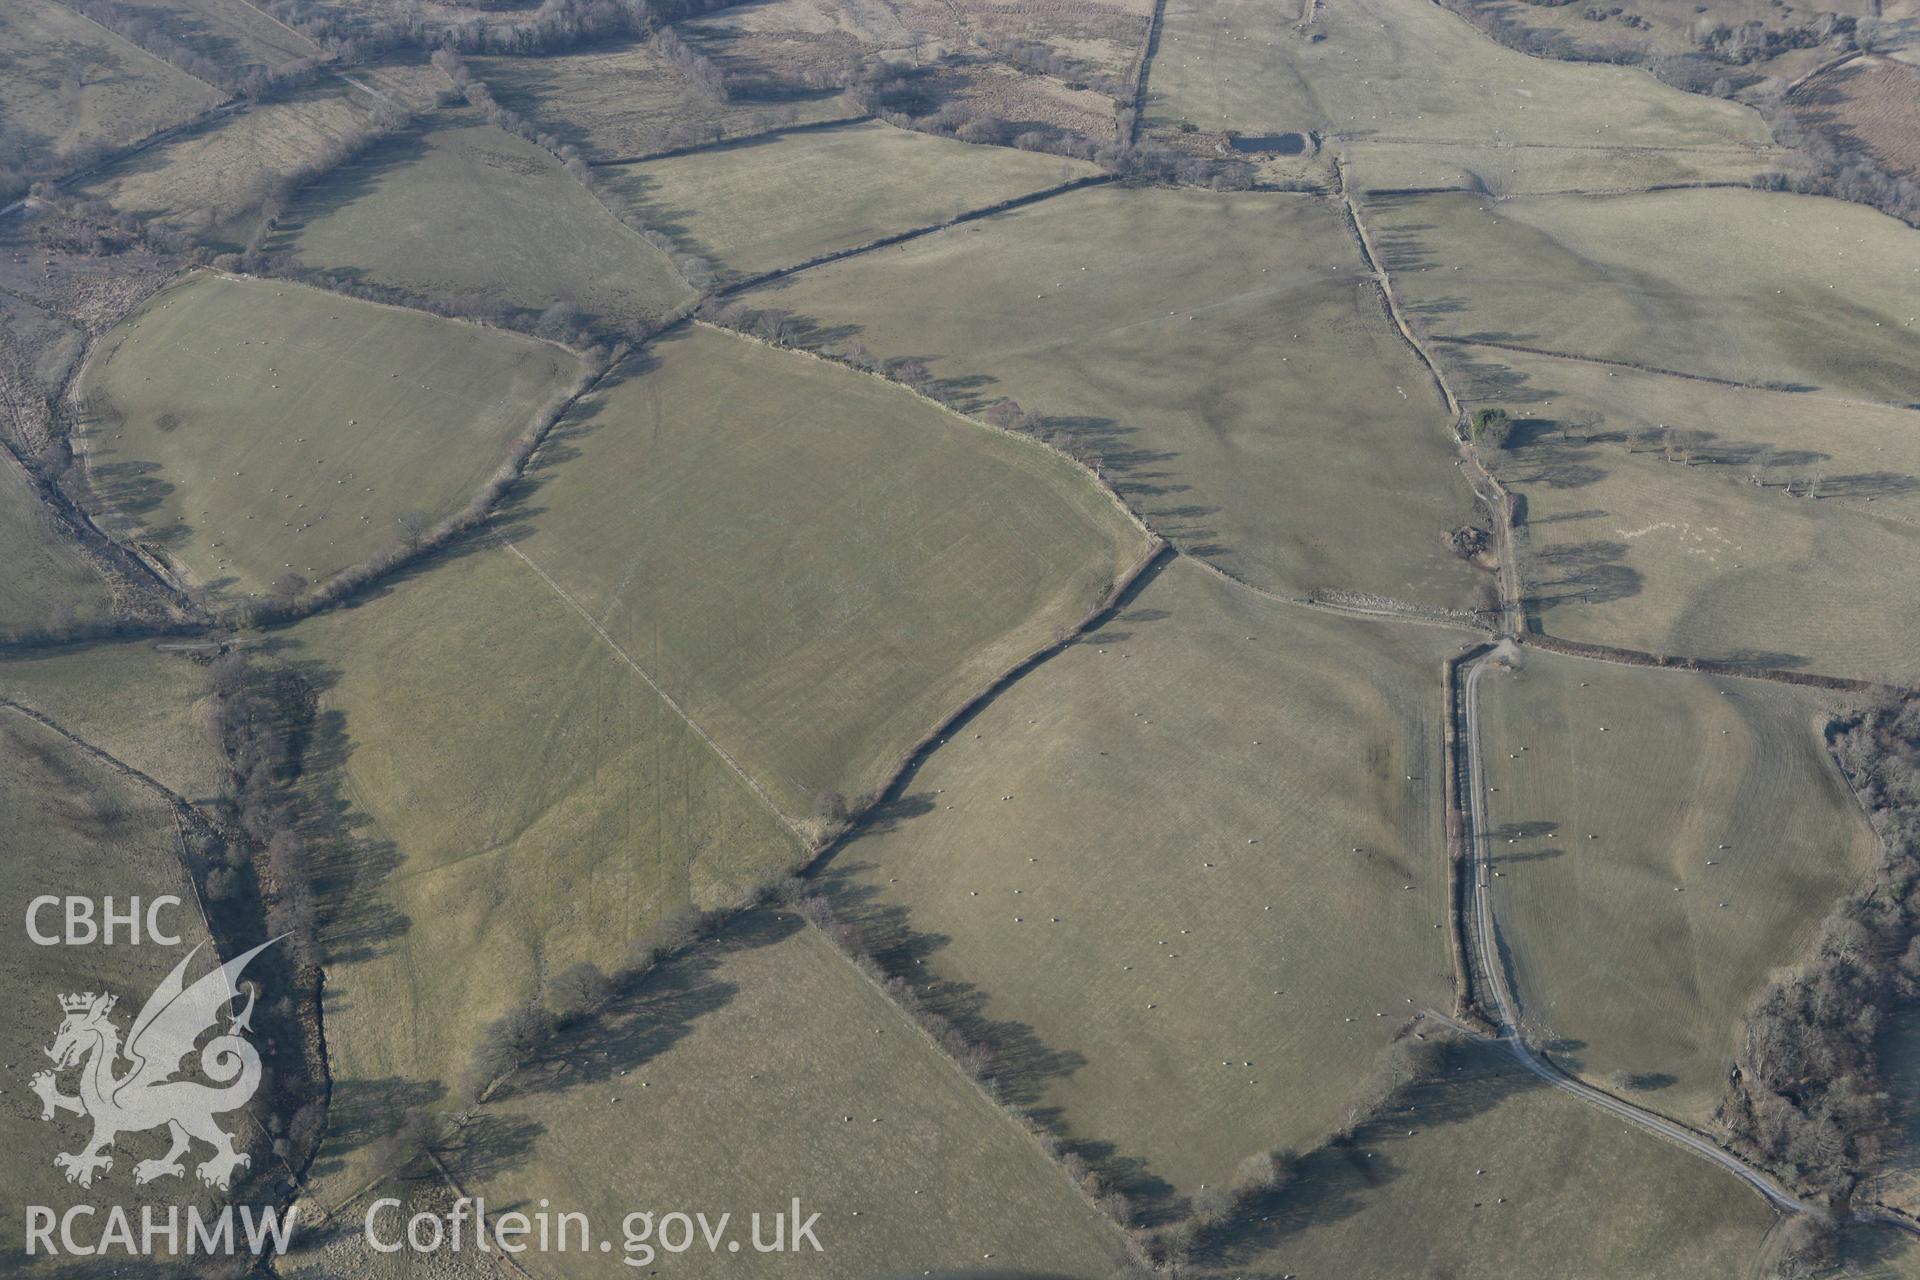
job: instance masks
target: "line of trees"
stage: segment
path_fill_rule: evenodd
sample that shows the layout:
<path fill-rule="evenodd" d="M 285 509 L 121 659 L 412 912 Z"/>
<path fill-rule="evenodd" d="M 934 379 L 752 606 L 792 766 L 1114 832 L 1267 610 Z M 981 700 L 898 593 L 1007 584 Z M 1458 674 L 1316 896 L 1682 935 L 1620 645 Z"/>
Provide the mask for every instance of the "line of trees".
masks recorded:
<path fill-rule="evenodd" d="M 496 100 L 486 83 L 475 76 L 461 57 L 451 49 L 441 49 L 432 54 L 432 64 L 446 76 L 455 90 L 493 126 L 540 147 L 560 162 L 570 176 L 582 184 L 614 217 L 666 254 L 676 269 L 697 292 L 709 287 L 715 278 L 711 264 L 701 256 L 680 251 L 668 236 L 646 225 L 624 203 L 611 197 L 602 187 L 595 171 L 589 166 L 578 148 L 537 127 L 532 121 Z"/>
<path fill-rule="evenodd" d="M 1153 1233 L 1137 1225 L 1137 1210 L 1131 1200 L 1034 1114 L 1007 1098 L 1002 1075 L 1005 1065 L 996 1049 L 929 1005 L 906 977 L 890 973 L 877 957 L 878 941 L 859 925 L 840 916 L 829 899 L 798 879 L 783 883 L 773 896 L 817 927 L 864 975 L 881 987 L 899 1009 L 923 1031 L 977 1084 L 1016 1117 L 1076 1186 L 1105 1213 L 1128 1230 L 1139 1262 L 1148 1260 L 1154 1249 Z M 1259 1175 L 1251 1160 L 1244 1167 L 1251 1178 Z"/>
<path fill-rule="evenodd" d="M 522 475 L 527 462 L 565 410 L 617 361 L 625 356 L 627 349 L 623 343 L 609 350 L 595 348 L 585 354 L 581 376 L 565 390 L 554 395 L 538 410 L 528 427 L 508 444 L 505 456 L 490 477 L 461 510 L 428 528 L 425 516 L 405 512 L 396 522 L 398 537 L 367 560 L 337 572 L 321 584 L 311 585 L 298 575 L 284 575 L 274 583 L 268 599 L 250 601 L 233 609 L 229 621 L 242 626 L 272 625 L 297 619 L 340 602 L 400 565 L 439 548 L 483 524 Z"/>
<path fill-rule="evenodd" d="M 1920 998 L 1920 696 L 1910 696 L 1861 711 L 1830 728 L 1829 744 L 1885 845 L 1884 861 L 1870 885 L 1846 897 L 1827 918 L 1810 962 L 1767 988 L 1749 1015 L 1726 1093 L 1715 1113 L 1737 1151 L 1771 1170 L 1805 1193 L 1843 1204 L 1862 1176 L 1884 1159 L 1894 1138 L 1895 1115 L 1878 1058 L 1878 1033 L 1896 1006 Z"/>
<path fill-rule="evenodd" d="M 275 1154 L 296 1169 L 311 1159 L 325 1129 L 326 1107 L 317 1017 L 319 947 L 316 866 L 301 835 L 295 788 L 313 708 L 309 689 L 291 671 L 254 664 L 243 650 L 227 650 L 208 663 L 206 730 L 226 765 L 221 802 L 229 827 L 223 843 L 201 850 L 195 869 L 210 919 L 229 946 L 287 935 L 284 948 L 262 959 L 290 982 L 270 981 L 264 991 L 279 993 L 261 1001 L 263 1018 L 299 1028 L 299 1035 L 267 1037 L 264 1116 Z"/>

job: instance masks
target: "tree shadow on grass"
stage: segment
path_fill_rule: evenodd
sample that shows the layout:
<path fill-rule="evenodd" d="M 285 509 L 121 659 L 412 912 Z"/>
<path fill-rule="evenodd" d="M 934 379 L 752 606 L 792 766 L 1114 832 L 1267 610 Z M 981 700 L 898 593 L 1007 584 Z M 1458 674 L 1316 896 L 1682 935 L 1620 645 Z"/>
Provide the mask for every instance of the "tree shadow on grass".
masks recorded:
<path fill-rule="evenodd" d="M 775 945 L 804 927 L 798 916 L 764 909 L 740 916 L 711 937 L 622 984 L 609 1004 L 561 1032 L 543 1054 L 494 1088 L 493 1100 L 558 1093 L 590 1087 L 609 1089 L 608 1097 L 625 1097 L 621 1082 L 629 1073 L 669 1051 L 699 1020 L 727 1006 L 740 988 L 715 976 L 731 954 Z"/>
<path fill-rule="evenodd" d="M 1484 1041 L 1448 1046 L 1436 1071 L 1397 1092 L 1376 1119 L 1362 1126 L 1351 1138 L 1337 1139 L 1301 1158 L 1292 1181 L 1281 1190 L 1249 1202 L 1245 1210 L 1203 1243 L 1197 1258 L 1205 1264 L 1232 1267 L 1237 1275 L 1279 1276 L 1279 1260 L 1272 1255 L 1300 1233 L 1372 1211 L 1392 1212 L 1393 1185 L 1407 1175 L 1413 1144 L 1444 1148 L 1460 1140 L 1442 1131 L 1473 1121 L 1516 1098 L 1550 1087 L 1517 1065 L 1503 1047 Z"/>

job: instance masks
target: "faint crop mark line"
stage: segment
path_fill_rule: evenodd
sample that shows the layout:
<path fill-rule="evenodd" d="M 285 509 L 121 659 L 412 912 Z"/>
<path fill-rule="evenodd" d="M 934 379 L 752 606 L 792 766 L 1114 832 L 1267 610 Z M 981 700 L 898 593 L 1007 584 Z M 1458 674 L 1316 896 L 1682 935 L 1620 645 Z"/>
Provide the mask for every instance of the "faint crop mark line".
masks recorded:
<path fill-rule="evenodd" d="M 524 563 L 562 600 L 576 612 L 623 662 L 631 668 L 668 708 L 744 782 L 776 818 L 804 848 L 812 848 L 809 839 L 787 816 L 764 789 L 725 748 L 721 745 L 619 645 L 594 616 L 541 567 L 510 541 L 500 540 L 499 545 Z"/>

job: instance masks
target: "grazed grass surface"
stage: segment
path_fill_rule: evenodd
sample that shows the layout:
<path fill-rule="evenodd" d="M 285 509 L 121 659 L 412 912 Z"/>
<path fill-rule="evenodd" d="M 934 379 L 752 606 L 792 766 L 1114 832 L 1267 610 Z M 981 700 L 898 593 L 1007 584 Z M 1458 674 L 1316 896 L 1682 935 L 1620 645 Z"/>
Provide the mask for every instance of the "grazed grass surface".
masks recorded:
<path fill-rule="evenodd" d="M 457 1177 L 496 1204 L 550 1197 L 556 1209 L 585 1209 L 602 1232 L 638 1208 L 701 1207 L 712 1221 L 727 1212 L 741 1253 L 660 1255 L 658 1267 L 697 1276 L 738 1274 L 744 1265 L 774 1277 L 969 1273 L 1106 1276 L 1118 1270 L 1124 1239 L 1016 1126 L 814 930 L 785 915 L 755 915 L 653 976 L 584 1032 L 567 1037 L 504 1098 L 487 1106 L 470 1132 L 470 1150 L 450 1159 Z M 817 1211 L 821 1253 L 755 1254 L 750 1215 L 762 1214 L 763 1241 L 772 1239 L 771 1218 L 798 1197 L 804 1218 Z M 626 1269 L 600 1255 L 566 1254 L 542 1260 L 556 1277 L 603 1276 Z"/>
<path fill-rule="evenodd" d="M 1702 1126 L 1722 1092 L 1744 1016 L 1772 972 L 1800 960 L 1827 911 L 1880 860 L 1878 846 L 1817 735 L 1824 706 L 1813 693 L 1765 684 L 1575 661 L 1532 651 L 1516 674 L 1494 674 L 1480 682 L 1481 722 L 1490 795 L 1497 917 L 1525 1019 L 1556 1060 L 1643 1106 Z"/>
<path fill-rule="evenodd" d="M 316 687 L 320 708 L 304 798 L 314 846 L 330 851 L 321 875 L 322 935 L 329 960 L 327 1023 L 336 1119 L 319 1174 L 336 1195 L 364 1178 L 364 1146 L 406 1106 L 447 1104 L 484 1024 L 538 993 L 542 979 L 581 959 L 616 968 L 647 924 L 688 903 L 717 908 L 791 864 L 794 844 L 775 818 L 606 643 L 523 563 L 490 543 L 478 543 L 365 605 L 309 618 L 277 650 Z"/>
<path fill-rule="evenodd" d="M 789 133 L 761 141 L 602 170 L 602 176 L 649 226 L 668 232 L 683 249 L 716 261 L 728 275 L 747 275 L 793 264 L 919 226 L 935 223 L 1096 171 L 1091 164 L 1006 148 L 977 146 L 868 122 L 827 131 Z"/>
<path fill-rule="evenodd" d="M 0 151 L 0 160 L 11 164 L 68 153 L 91 144 L 120 147 L 184 120 L 223 100 L 221 92 L 181 72 L 52 0 L 12 0 L 0 14 L 0 115 L 13 130 Z"/>
<path fill-rule="evenodd" d="M 563 348 L 505 332 L 359 301 L 290 283 L 228 278 L 203 271 L 159 292 L 98 344 L 80 386 L 87 416 L 78 434 L 93 491 L 109 513 L 109 526 L 151 544 L 200 582 L 256 593 L 289 570 L 316 581 L 401 540 L 400 516 L 418 511 L 429 523 L 458 511 L 500 462 L 507 443 L 576 372 L 576 359 Z"/>
<path fill-rule="evenodd" d="M 1149 83 L 1147 114 L 1158 123 L 1189 121 L 1206 130 L 1316 130 L 1345 142 L 1396 141 L 1482 145 L 1545 144 L 1610 148 L 1720 148 L 1764 144 L 1769 136 L 1756 114 L 1746 108 L 1669 88 L 1640 69 L 1565 64 L 1526 56 L 1493 43 L 1463 20 L 1424 0 L 1364 0 L 1316 5 L 1312 23 L 1300 30 L 1300 3 L 1264 4 L 1246 0 L 1169 0 Z"/>
<path fill-rule="evenodd" d="M 1432 605 L 1466 605 L 1477 575 L 1447 550 L 1441 535 L 1471 518 L 1469 488 L 1458 478 L 1445 405 L 1425 372 L 1395 333 L 1335 203 L 1302 196 L 1097 188 L 811 271 L 750 294 L 751 306 L 788 308 L 820 326 L 805 341 L 844 346 L 856 340 L 878 356 L 924 358 L 946 393 L 975 409 L 1006 396 L 1040 418 L 1046 435 L 1103 467 L 1103 475 L 1156 528 L 1183 547 L 1264 588 L 1299 593 L 1329 589 L 1371 592 Z"/>
<path fill-rule="evenodd" d="M 1665 184 L 1712 182 L 1746 184 L 1754 175 L 1774 168 L 1773 157 L 1742 146 L 1706 147 L 1664 150 L 1637 149 L 1601 150 L 1580 146 L 1506 147 L 1467 143 L 1359 141 L 1344 145 L 1350 181 L 1361 191 L 1454 187 L 1501 196 L 1569 191 L 1600 192 Z"/>
<path fill-rule="evenodd" d="M 1521 420 L 1509 448 L 1486 455 L 1497 475 L 1526 501 L 1522 567 L 1529 609 L 1550 633 L 1593 642 L 1901 682 L 1920 679 L 1920 657 L 1911 641 L 1920 612 L 1920 414 L 1816 396 L 1733 389 L 1695 381 L 1495 350 L 1455 348 L 1447 352 L 1470 402 L 1504 408 Z"/>
<path fill-rule="evenodd" d="M 1224 1183 L 1241 1157 L 1273 1145 L 1313 1146 L 1331 1129 L 1383 1043 L 1417 1010 L 1450 1002 L 1440 784 L 1440 661 L 1462 642 L 1447 630 L 1360 622 L 1262 599 L 1183 559 L 1154 575 L 1115 619 L 1024 677 L 943 741 L 872 829 L 837 854 L 825 877 L 848 914 L 904 936 L 894 955 L 931 979 L 929 998 L 1007 1041 L 1008 1092 L 1057 1116 L 1072 1138 L 1114 1158 L 1138 1191 Z"/>
<path fill-rule="evenodd" d="M 239 250 L 256 227 L 258 204 L 278 181 L 316 159 L 331 144 L 364 125 L 379 102 L 371 93 L 330 77 L 279 100 L 259 104 L 122 161 L 85 182 L 79 189 L 141 219 L 156 218 L 228 250 Z M 389 98 L 418 107 L 431 103 L 431 89 L 420 69 L 357 67 L 350 74 Z"/>
<path fill-rule="evenodd" d="M 1920 279 L 1920 237 L 1885 214 L 1832 200 L 1759 191 L 1693 190 L 1599 198 L 1537 197 L 1494 202 L 1464 194 L 1389 199 L 1370 204 L 1366 216 L 1417 326 L 1430 334 L 1490 339 L 1756 384 L 1797 385 L 1896 404 L 1920 403 L 1920 310 L 1912 302 Z"/>
<path fill-rule="evenodd" d="M 899 388 L 808 357 L 701 327 L 664 338 L 578 407 L 560 426 L 521 548 L 796 817 L 810 818 L 816 792 L 832 788 L 850 797 L 877 784 L 905 750 L 939 720 L 1061 629 L 1077 625 L 1147 546 L 1146 536 L 1080 471 L 1050 452 L 938 410 Z"/>
<path fill-rule="evenodd" d="M 167 1147 L 164 1133 L 127 1134 L 116 1145 L 114 1164 L 90 1189 L 70 1184 L 53 1162 L 53 1153 L 81 1151 L 92 1129 L 87 1118 L 63 1114 L 43 1122 L 40 1099 L 29 1090 L 29 1076 L 52 1065 L 44 1055 L 63 1019 L 59 996 L 98 991 L 119 997 L 114 1019 L 124 1031 L 156 985 L 206 934 L 175 848 L 177 838 L 171 811 L 162 799 L 87 756 L 58 735 L 11 709 L 0 708 L 0 838 L 9 853 L 0 863 L 0 902 L 10 919 L 0 943 L 0 972 L 17 999 L 0 1037 L 0 1059 L 16 1065 L 16 1078 L 0 1101 L 0 1137 L 9 1155 L 0 1161 L 0 1193 L 13 1205 L 43 1204 L 57 1213 L 110 1196 L 137 1216 L 140 1203 L 164 1205 L 194 1198 L 198 1183 L 169 1180 L 136 1190 L 132 1170 L 136 1161 L 161 1156 Z M 112 895 L 123 910 L 129 896 L 148 903 L 160 895 L 176 895 L 185 905 L 161 909 L 159 923 L 183 940 L 179 948 L 143 945 L 49 947 L 33 944 L 26 931 L 27 905 L 38 896 Z M 56 1268 L 43 1258 L 26 1264 L 23 1216 L 13 1213 L 0 1228 L 0 1242 L 21 1272 L 49 1274 Z M 60 907 L 41 912 L 40 929 L 60 933 Z M 63 1072 L 62 1092 L 74 1091 L 74 1074 Z"/>
<path fill-rule="evenodd" d="M 1363 1130 L 1354 1143 L 1316 1153 L 1307 1160 L 1299 1183 L 1262 1212 L 1267 1217 L 1208 1266 L 1208 1275 L 1352 1276 L 1380 1280 L 1457 1275 L 1539 1276 L 1561 1280 L 1712 1280 L 1752 1274 L 1775 1216 L 1763 1200 L 1719 1169 L 1539 1082 L 1492 1045 L 1453 1049 L 1445 1073 L 1410 1090 L 1398 1109 Z"/>
<path fill-rule="evenodd" d="M 320 56 L 323 50 L 309 38 L 279 22 L 262 9 L 243 0 L 116 0 L 116 7 L 126 16 L 147 22 L 176 41 L 209 58 L 226 73 L 237 75 L 253 67 L 275 68 L 292 61 Z"/>
<path fill-rule="evenodd" d="M 646 45 L 604 46 L 542 58 L 475 58 L 468 63 L 501 102 L 598 160 L 629 158 L 695 142 L 755 133 L 787 123 L 806 123 L 852 116 L 859 110 L 838 93 L 775 103 L 733 102 L 715 97 L 688 81 Z"/>
<path fill-rule="evenodd" d="M 69 608 L 78 622 L 97 622 L 111 615 L 112 601 L 109 584 L 78 547 L 71 544 L 57 528 L 41 500 L 10 460 L 0 460 L 0 558 L 8 567 L 0 577 L 0 637 L 51 628 L 56 608 Z"/>
<path fill-rule="evenodd" d="M 186 654 L 162 650 L 150 641 L 84 644 L 53 650 L 16 651 L 0 659 L 0 694 L 49 717 L 63 727 L 156 780 L 192 803 L 203 804 L 219 795 L 225 775 L 225 763 L 212 746 L 205 721 L 205 671 Z"/>
<path fill-rule="evenodd" d="M 643 331 L 692 296 L 663 253 L 622 224 L 548 154 L 522 139 L 480 123 L 476 113 L 462 111 L 438 127 L 389 140 L 308 193 L 273 246 L 293 254 L 302 266 L 405 290 L 442 301 L 468 299 L 535 314 L 562 302 L 612 328 Z"/>

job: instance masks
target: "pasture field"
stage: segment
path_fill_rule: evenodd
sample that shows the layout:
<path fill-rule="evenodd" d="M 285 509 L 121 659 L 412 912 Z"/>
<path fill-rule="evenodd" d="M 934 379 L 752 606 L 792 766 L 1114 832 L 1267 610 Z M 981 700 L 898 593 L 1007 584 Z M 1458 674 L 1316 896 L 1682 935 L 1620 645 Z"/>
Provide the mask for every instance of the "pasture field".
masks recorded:
<path fill-rule="evenodd" d="M 336 1194 L 363 1181 L 361 1148 L 403 1108 L 449 1104 L 483 1026 L 538 993 L 542 979 L 582 960 L 616 969 L 647 925 L 688 904 L 718 908 L 792 865 L 797 847 L 777 819 L 593 629 L 520 560 L 491 541 L 475 541 L 366 604 L 305 619 L 275 650 L 317 690 L 318 721 L 303 788 L 313 847 L 331 851 L 320 875 L 321 933 L 328 971 L 326 1020 L 337 1119 L 319 1175 Z"/>
<path fill-rule="evenodd" d="M 1829 708 L 1820 694 L 1778 685 L 1576 661 L 1529 649 L 1518 673 L 1490 673 L 1480 681 L 1480 727 L 1489 795 L 1496 914 L 1523 1017 L 1560 1064 L 1644 1107 L 1703 1126 L 1721 1095 L 1747 1010 L 1776 969 L 1799 962 L 1828 911 L 1879 862 L 1878 844 L 1826 754 L 1819 732 Z"/>
<path fill-rule="evenodd" d="M 28 481 L 7 458 L 0 461 L 0 560 L 8 567 L 0 577 L 0 636 L 43 631 L 54 626 L 56 609 L 71 609 L 75 622 L 99 622 L 111 616 L 113 604 L 111 584 L 82 551 L 65 537 Z"/>
<path fill-rule="evenodd" d="M 17 165 L 65 156 L 92 146 L 125 147 L 156 131 L 173 126 L 222 101 L 224 94 L 163 62 L 53 0 L 11 0 L 0 14 L 0 118 L 9 127 L 0 143 L 0 164 Z"/>
<path fill-rule="evenodd" d="M 752 275 L 933 223 L 1097 172 L 1092 164 L 1006 148 L 975 146 L 868 121 L 830 130 L 784 134 L 761 141 L 602 170 L 601 175 L 646 224 L 670 234 L 682 249 L 715 260 L 729 276 Z"/>
<path fill-rule="evenodd" d="M 1493 202 L 1467 193 L 1391 198 L 1370 203 L 1365 217 L 1416 327 L 1438 337 L 1498 341 L 1759 385 L 1788 385 L 1898 404 L 1920 403 L 1920 320 L 1913 300 L 1920 283 L 1920 238 L 1886 214 L 1834 200 L 1748 190 L 1678 190 L 1608 197 L 1532 197 Z"/>
<path fill-rule="evenodd" d="M 1497 476 L 1526 501 L 1521 567 L 1529 610 L 1550 634 L 1644 650 L 1738 660 L 1903 683 L 1920 680 L 1920 659 L 1911 640 L 1920 612 L 1920 414 L 1829 397 L 1730 388 L 1697 381 L 1500 351 L 1453 348 L 1448 353 L 1466 372 L 1461 391 L 1469 403 L 1503 407 L 1521 421 L 1509 449 L 1482 451 Z"/>
<path fill-rule="evenodd" d="M 877 785 L 908 748 L 939 721 L 1061 630 L 1077 625 L 1148 548 L 1148 536 L 1072 464 L 1042 448 L 951 415 L 899 388 L 834 365 L 702 326 L 665 336 L 572 410 L 552 435 L 556 465 L 535 471 L 540 483 L 519 549 L 797 818 L 810 819 L 818 792 L 834 789 L 850 797 Z"/>
<path fill-rule="evenodd" d="M 601 46 L 539 58 L 469 58 L 468 65 L 501 103 L 598 161 L 634 158 L 688 144 L 760 133 L 779 126 L 855 117 L 859 110 L 838 93 L 771 104 L 720 99 L 689 80 L 645 44 Z"/>
<path fill-rule="evenodd" d="M 1168 0 L 1149 84 L 1146 113 L 1155 124 L 1193 123 L 1204 131 L 1316 130 L 1341 142 L 1372 141 L 1645 149 L 1759 147 L 1769 140 L 1759 116 L 1747 108 L 1667 87 L 1643 70 L 1561 63 L 1530 57 L 1496 44 L 1459 18 L 1427 0 L 1369 0 L 1313 5 L 1313 20 L 1301 29 L 1302 4 L 1230 0 Z"/>
<path fill-rule="evenodd" d="M 10 708 L 0 708 L 0 838 L 9 854 L 0 860 L 0 902 L 9 920 L 0 940 L 0 974 L 17 1001 L 0 1034 L 0 1061 L 18 1065 L 16 1077 L 0 1097 L 0 1137 L 8 1156 L 0 1161 L 0 1193 L 10 1205 L 44 1204 L 59 1214 L 72 1204 L 97 1202 L 104 1193 L 123 1203 L 176 1201 L 198 1184 L 160 1183 L 148 1192 L 135 1192 L 132 1176 L 134 1161 L 159 1156 L 167 1148 L 163 1133 L 128 1135 L 116 1147 L 114 1167 L 90 1190 L 67 1184 L 52 1155 L 79 1150 L 91 1128 L 84 1118 L 64 1115 L 46 1123 L 27 1078 L 50 1064 L 41 1052 L 52 1043 L 63 1016 L 58 997 L 77 992 L 109 992 L 119 997 L 123 1030 L 167 971 L 207 935 L 176 849 L 177 837 L 171 810 L 159 796 L 90 757 L 56 733 Z M 162 913 L 164 926 L 182 938 L 182 946 L 49 947 L 32 944 L 24 928 L 28 902 L 41 895 L 113 895 L 117 901 L 171 894 L 186 904 Z M 0 1245 L 17 1261 L 24 1251 L 23 1218 L 15 1212 L 0 1227 Z M 57 911 L 42 916 L 42 927 L 58 931 Z M 73 1075 L 63 1078 L 63 1091 L 73 1091 Z"/>
<path fill-rule="evenodd" d="M 239 250 L 257 225 L 257 206 L 276 183 L 323 155 L 328 147 L 364 126 L 380 101 L 366 90 L 329 77 L 277 100 L 259 104 L 116 163 L 76 188 L 141 219 L 155 218 L 225 250 Z M 353 76 L 390 99 L 417 105 L 430 100 L 413 68 L 354 68 Z"/>
<path fill-rule="evenodd" d="M 478 122 L 478 114 L 465 110 L 448 116 L 450 123 L 388 140 L 303 194 L 271 248 L 292 253 L 301 266 L 439 299 L 474 299 L 527 314 L 564 302 L 609 329 L 646 330 L 693 295 L 664 254 L 619 221 L 549 155 L 529 142 Z"/>
<path fill-rule="evenodd" d="M 860 343 L 885 358 L 920 356 L 962 407 L 976 411 L 1005 396 L 1040 418 L 1043 432 L 1082 458 L 1097 460 L 1107 481 L 1168 539 L 1261 587 L 1285 592 L 1362 591 L 1440 607 L 1467 605 L 1477 574 L 1447 549 L 1442 535 L 1472 518 L 1470 490 L 1458 476 L 1448 413 L 1433 382 L 1394 331 L 1337 204 L 1307 196 L 1102 188 L 1079 192 L 807 272 L 748 294 L 749 305 L 786 308 L 819 326 L 815 345 Z"/>
<path fill-rule="evenodd" d="M 1440 663 L 1465 637 L 1440 628 L 1372 623 L 1264 599 L 1183 558 L 1156 572 L 1113 620 L 1030 672 L 942 740 L 880 819 L 833 857 L 822 878 L 848 917 L 901 931 L 897 953 L 923 959 L 933 985 L 921 994 L 1014 1041 L 1009 1095 L 1057 1114 L 1068 1137 L 1139 1165 L 1134 1189 L 1223 1185 L 1243 1156 L 1277 1145 L 1310 1148 L 1331 1132 L 1378 1051 L 1419 1010 L 1451 1007 L 1440 762 Z"/>
<path fill-rule="evenodd" d="M 324 51 L 315 43 L 246 0 L 114 0 L 115 8 L 128 18 L 145 22 L 212 61 L 223 71 L 236 76 L 253 67 L 272 69 L 295 60 L 320 57 Z"/>
<path fill-rule="evenodd" d="M 509 333 L 360 301 L 287 282 L 236 279 L 201 271 L 161 291 L 100 342 L 79 384 L 86 417 L 76 433 L 91 488 L 110 528 L 154 547 L 192 578 L 217 588 L 259 593 L 286 571 L 318 581 L 401 540 L 400 519 L 417 512 L 429 523 L 458 511 L 501 461 L 505 446 L 577 370 L 566 349 Z"/>
<path fill-rule="evenodd" d="M 1085 1199 L 1022 1129 L 936 1049 L 869 980 L 794 916 L 756 913 L 647 979 L 590 1026 L 568 1036 L 478 1114 L 472 1160 L 455 1151 L 448 1164 L 467 1190 L 504 1205 L 548 1196 L 556 1209 L 583 1209 L 599 1231 L 612 1231 L 634 1209 L 701 1206 L 712 1220 L 727 1212 L 754 1270 L 772 1276 L 968 1274 L 1106 1276 L 1120 1271 L 1125 1245 L 1121 1232 Z M 769 1218 L 797 1197 L 806 1215 L 817 1212 L 821 1252 L 748 1255 L 753 1213 Z M 738 1275 L 740 1259 L 702 1249 L 659 1257 L 660 1269 L 695 1276 Z M 549 1254 L 542 1263 L 555 1280 L 620 1274 L 618 1237 L 613 1262 L 603 1255 Z M 524 1151 L 500 1149 L 511 1135 L 525 1135 Z"/>
<path fill-rule="evenodd" d="M 143 772 L 192 803 L 204 804 L 220 795 L 226 764 L 213 746 L 206 726 L 206 671 L 185 654 L 161 649 L 151 640 L 73 645 L 56 650 L 21 650 L 0 657 L 0 695 L 35 710 L 123 762 Z"/>
<path fill-rule="evenodd" d="M 1671 150 L 1598 150 L 1577 146 L 1502 147 L 1468 144 L 1357 141 L 1343 146 L 1349 180 L 1364 198 L 1370 192 L 1414 189 L 1457 188 L 1499 196 L 1642 188 L 1664 183 L 1747 182 L 1755 175 L 1775 167 L 1771 158 L 1744 147 L 1706 147 Z"/>
<path fill-rule="evenodd" d="M 1712 1280 L 1753 1275 L 1775 1215 L 1766 1202 L 1719 1168 L 1536 1081 L 1498 1047 L 1466 1044 L 1449 1050 L 1447 1070 L 1412 1087 L 1390 1113 L 1363 1129 L 1354 1142 L 1309 1155 L 1294 1186 L 1277 1198 L 1255 1230 L 1228 1245 L 1225 1260 L 1209 1260 L 1206 1275 L 1350 1276 L 1381 1280 L 1478 1275 L 1527 1276 L 1550 1280 Z"/>

